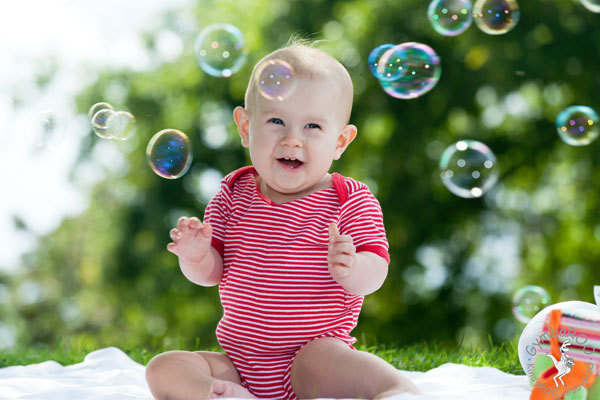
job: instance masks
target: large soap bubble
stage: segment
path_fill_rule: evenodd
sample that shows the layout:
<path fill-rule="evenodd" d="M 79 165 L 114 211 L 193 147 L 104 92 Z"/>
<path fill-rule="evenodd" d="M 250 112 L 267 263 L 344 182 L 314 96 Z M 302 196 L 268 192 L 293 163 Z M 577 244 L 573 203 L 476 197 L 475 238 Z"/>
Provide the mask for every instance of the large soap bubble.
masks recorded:
<path fill-rule="evenodd" d="M 461 34 L 471 25 L 473 18 L 471 0 L 433 0 L 430 4 L 428 10 L 428 18 L 433 28 L 439 33 L 445 36 L 455 36 Z"/>
<path fill-rule="evenodd" d="M 191 165 L 193 156 L 191 144 L 189 138 L 183 132 L 173 129 L 165 129 L 155 134 L 149 142 L 146 149 L 147 161 L 154 172 L 161 177 L 169 179 L 175 179 L 179 178 L 185 174 Z"/>
<path fill-rule="evenodd" d="M 562 140 L 569 145 L 578 146 L 588 145 L 597 138 L 600 133 L 599 116 L 595 110 L 586 106 L 570 106 L 558 114 L 556 121 L 557 132 Z"/>
<path fill-rule="evenodd" d="M 477 0 L 473 9 L 473 15 L 476 25 L 485 33 L 493 35 L 497 35 L 506 33 L 514 28 L 518 22 L 520 17 L 520 13 L 519 6 L 516 0 Z"/>
<path fill-rule="evenodd" d="M 544 308 L 550 305 L 551 297 L 545 289 L 539 286 L 533 285 L 527 285 L 517 290 L 514 294 L 512 300 L 512 306 L 513 314 L 520 322 L 527 323 L 540 311 Z"/>
<path fill-rule="evenodd" d="M 462 140 L 447 148 L 442 155 L 440 162 L 441 177 L 444 184 L 451 192 L 460 197 L 467 198 L 475 198 L 480 197 L 487 191 L 495 185 L 498 177 L 498 171 L 495 154 L 484 144 L 480 142 L 471 140 Z"/>
<path fill-rule="evenodd" d="M 195 42 L 195 54 L 199 65 L 207 74 L 217 77 L 229 77 L 241 69 L 246 60 L 245 41 L 243 34 L 238 28 L 230 24 L 224 24 L 220 23 L 207 26 L 197 36 Z"/>
<path fill-rule="evenodd" d="M 283 60 L 275 59 L 265 60 L 258 68 L 255 75 L 256 83 L 261 94 L 266 98 L 270 100 L 275 100 L 282 101 L 291 96 L 295 91 L 297 84 L 297 80 L 293 69 L 291 65 Z"/>
<path fill-rule="evenodd" d="M 380 58 L 377 71 L 379 75 L 384 76 L 388 70 L 390 65 L 394 65 L 398 74 L 395 79 L 380 79 L 380 83 L 385 92 L 389 95 L 396 98 L 406 99 L 417 98 L 430 91 L 439 81 L 441 74 L 441 69 L 440 60 L 435 51 L 430 47 L 424 44 L 415 42 L 408 42 L 393 47 L 385 52 Z"/>

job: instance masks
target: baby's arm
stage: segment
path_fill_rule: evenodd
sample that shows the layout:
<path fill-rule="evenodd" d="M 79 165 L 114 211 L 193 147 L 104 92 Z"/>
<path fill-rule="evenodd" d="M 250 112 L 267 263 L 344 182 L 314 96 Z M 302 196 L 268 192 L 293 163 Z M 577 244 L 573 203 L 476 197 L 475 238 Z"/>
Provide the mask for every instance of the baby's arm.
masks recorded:
<path fill-rule="evenodd" d="M 167 250 L 178 256 L 180 267 L 184 276 L 192 282 L 202 286 L 212 286 L 216 285 L 220 282 L 223 272 L 223 260 L 219 253 L 211 246 L 212 232 L 212 226 L 209 224 L 204 224 L 196 217 L 189 218 L 185 217 L 181 217 L 178 221 L 177 229 L 170 230 L 170 236 L 173 241 L 167 245 Z"/>

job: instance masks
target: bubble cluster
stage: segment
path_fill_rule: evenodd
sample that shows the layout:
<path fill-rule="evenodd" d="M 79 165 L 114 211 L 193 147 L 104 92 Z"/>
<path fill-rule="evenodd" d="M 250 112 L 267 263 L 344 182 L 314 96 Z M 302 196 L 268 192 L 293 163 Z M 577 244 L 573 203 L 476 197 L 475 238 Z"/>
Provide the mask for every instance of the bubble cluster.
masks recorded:
<path fill-rule="evenodd" d="M 88 112 L 92 129 L 96 135 L 103 139 L 111 139 L 126 140 L 134 135 L 137 129 L 135 117 L 131 113 L 124 111 L 115 111 L 113 106 L 109 103 L 105 102 L 100 102 L 91 106 Z"/>
<path fill-rule="evenodd" d="M 283 60 L 271 59 L 264 62 L 258 67 L 255 75 L 256 83 L 261 94 L 266 98 L 270 100 L 275 100 L 282 101 L 291 96 L 295 90 L 297 85 L 297 80 L 291 65 Z"/>
<path fill-rule="evenodd" d="M 455 36 L 461 34 L 471 25 L 473 18 L 471 0 L 433 0 L 428 7 L 428 18 L 435 31 L 445 36 Z"/>
<path fill-rule="evenodd" d="M 215 24 L 205 27 L 197 36 L 195 42 L 194 50 L 197 61 L 202 70 L 211 76 L 228 78 L 241 69 L 246 60 L 245 43 L 244 37 L 240 29 L 230 24 Z"/>
<path fill-rule="evenodd" d="M 570 106 L 559 113 L 556 120 L 557 131 L 561 139 L 566 143 L 573 146 L 579 146 L 588 145 L 597 138 L 600 132 L 599 117 L 595 110 L 586 106 Z"/>
<path fill-rule="evenodd" d="M 165 129 L 155 134 L 148 143 L 146 150 L 147 161 L 154 172 L 161 177 L 168 179 L 177 179 L 184 175 L 190 167 L 193 158 L 191 144 L 189 139 L 186 134 L 178 130 L 172 129 Z"/>
<path fill-rule="evenodd" d="M 551 299 L 549 294 L 543 287 L 532 285 L 527 285 L 517 290 L 514 294 L 512 300 L 512 308 L 514 316 L 521 322 L 527 323 L 541 310 L 549 305 L 550 305 Z"/>
<path fill-rule="evenodd" d="M 587 9 L 592 12 L 596 13 L 600 13 L 600 0 L 581 0 L 582 5 Z"/>
<path fill-rule="evenodd" d="M 503 34 L 508 32 L 514 28 L 518 22 L 520 17 L 520 11 L 519 6 L 516 0 L 476 0 L 473 10 L 473 15 L 476 25 L 484 32 L 488 34 L 495 35 Z"/>
<path fill-rule="evenodd" d="M 478 141 L 466 140 L 462 140 L 448 147 L 441 156 L 440 163 L 441 177 L 444 184 L 452 193 L 460 197 L 467 198 L 475 198 L 480 197 L 487 191 L 495 185 L 498 177 L 498 169 L 495 155 L 486 145 Z"/>
<path fill-rule="evenodd" d="M 408 42 L 393 47 L 385 51 L 379 59 L 377 70 L 378 75 L 382 77 L 379 81 L 384 91 L 389 95 L 396 98 L 405 99 L 417 98 L 430 91 L 439 81 L 441 74 L 441 69 L 440 60 L 435 51 L 430 47 L 424 44 L 415 42 Z"/>

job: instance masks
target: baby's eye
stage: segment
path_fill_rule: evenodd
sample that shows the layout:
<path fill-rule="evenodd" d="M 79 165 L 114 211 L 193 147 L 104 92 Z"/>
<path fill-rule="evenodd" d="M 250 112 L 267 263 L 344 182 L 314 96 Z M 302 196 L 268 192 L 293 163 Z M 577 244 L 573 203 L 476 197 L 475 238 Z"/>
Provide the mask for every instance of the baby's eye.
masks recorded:
<path fill-rule="evenodd" d="M 271 118 L 272 119 L 268 120 L 268 122 L 272 122 L 272 123 L 280 125 L 284 125 L 283 121 L 281 119 L 277 118 Z"/>
<path fill-rule="evenodd" d="M 310 123 L 305 126 L 309 129 L 321 129 L 320 125 L 314 123 Z"/>

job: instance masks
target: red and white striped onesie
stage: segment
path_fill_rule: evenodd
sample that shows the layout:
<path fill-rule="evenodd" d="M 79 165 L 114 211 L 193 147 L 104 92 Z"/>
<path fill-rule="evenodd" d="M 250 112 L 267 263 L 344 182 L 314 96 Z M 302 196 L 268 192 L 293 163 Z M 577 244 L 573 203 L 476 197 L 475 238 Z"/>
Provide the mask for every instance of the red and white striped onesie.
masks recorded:
<path fill-rule="evenodd" d="M 254 167 L 248 166 L 230 173 L 221 181 L 221 190 L 209 201 L 203 220 L 213 226 L 212 246 L 222 255 L 224 269 L 219 291 L 224 313 L 216 329 L 218 342 L 232 361 L 241 376 L 243 386 L 259 398 L 276 399 L 297 399 L 291 387 L 290 372 L 294 357 L 303 345 L 316 338 L 332 336 L 344 341 L 352 349 L 356 339 L 349 335 L 357 323 L 364 297 L 349 293 L 331 277 L 328 268 L 329 223 L 336 222 L 341 235 L 351 235 L 357 252 L 370 251 L 383 257 L 389 262 L 388 247 L 380 204 L 364 183 L 333 173 L 333 187 L 318 191 L 299 199 L 276 205 L 260 192 Z"/>

